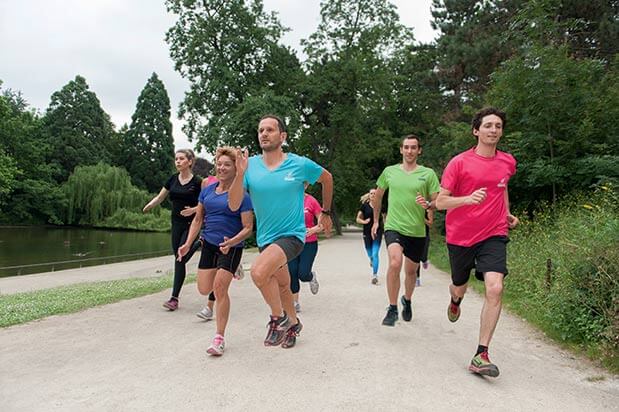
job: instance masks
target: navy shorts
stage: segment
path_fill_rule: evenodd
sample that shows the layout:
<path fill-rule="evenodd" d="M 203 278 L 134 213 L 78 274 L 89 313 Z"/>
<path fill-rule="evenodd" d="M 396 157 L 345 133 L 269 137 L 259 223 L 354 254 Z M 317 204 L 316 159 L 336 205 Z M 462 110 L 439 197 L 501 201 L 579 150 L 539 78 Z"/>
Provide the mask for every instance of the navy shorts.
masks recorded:
<path fill-rule="evenodd" d="M 230 248 L 227 254 L 223 254 L 218 246 L 208 243 L 210 242 L 203 241 L 201 256 L 198 266 L 199 269 L 223 269 L 233 274 L 235 273 L 240 263 L 243 251 L 243 247 L 238 247 Z"/>
<path fill-rule="evenodd" d="M 412 237 L 400 234 L 399 232 L 392 230 L 386 230 L 384 233 L 385 242 L 388 248 L 391 243 L 396 243 L 402 246 L 404 256 L 416 263 L 419 263 L 422 257 L 426 240 L 425 236 L 423 237 Z"/>
<path fill-rule="evenodd" d="M 451 269 L 452 282 L 456 286 L 461 286 L 467 283 L 469 279 L 471 270 L 475 268 L 475 277 L 483 282 L 485 272 L 495 272 L 502 273 L 505 277 L 508 273 L 507 267 L 506 246 L 509 241 L 508 237 L 504 236 L 494 236 L 469 247 L 448 244 L 449 257 Z"/>

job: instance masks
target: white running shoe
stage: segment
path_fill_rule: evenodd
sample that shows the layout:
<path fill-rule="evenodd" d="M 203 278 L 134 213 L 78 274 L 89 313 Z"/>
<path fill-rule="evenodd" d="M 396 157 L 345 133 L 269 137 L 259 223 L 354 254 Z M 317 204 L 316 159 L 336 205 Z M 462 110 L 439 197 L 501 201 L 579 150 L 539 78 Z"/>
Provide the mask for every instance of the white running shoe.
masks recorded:
<path fill-rule="evenodd" d="M 196 316 L 206 321 L 212 320 L 213 318 L 213 310 L 208 307 L 204 307 L 203 309 L 196 313 Z"/>
<path fill-rule="evenodd" d="M 207 350 L 207 353 L 214 356 L 219 356 L 223 355 L 225 346 L 224 337 L 218 334 L 214 336 L 212 343 Z"/>
<path fill-rule="evenodd" d="M 301 311 L 301 306 L 299 302 L 294 302 L 295 311 L 296 313 L 300 313 Z"/>
<path fill-rule="evenodd" d="M 317 280 L 316 273 L 312 271 L 312 278 L 310 282 L 310 290 L 312 294 L 316 295 L 318 292 L 319 288 L 319 284 Z"/>

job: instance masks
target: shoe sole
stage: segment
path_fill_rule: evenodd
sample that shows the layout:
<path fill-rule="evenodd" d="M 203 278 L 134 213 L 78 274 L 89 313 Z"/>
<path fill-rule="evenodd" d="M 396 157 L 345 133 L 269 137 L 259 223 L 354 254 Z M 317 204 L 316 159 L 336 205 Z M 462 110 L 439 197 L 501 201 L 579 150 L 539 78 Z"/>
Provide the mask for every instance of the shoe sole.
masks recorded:
<path fill-rule="evenodd" d="M 178 309 L 178 307 L 174 308 L 169 306 L 164 303 L 162 306 L 170 311 L 174 311 Z"/>
<path fill-rule="evenodd" d="M 196 313 L 196 316 L 201 319 L 207 321 L 213 320 L 213 317 L 207 317 L 205 316 L 200 313 Z"/>
<path fill-rule="evenodd" d="M 499 377 L 499 372 L 498 368 L 494 367 L 495 368 L 479 368 L 471 364 L 468 369 L 472 372 L 483 376 L 495 377 Z"/>
<path fill-rule="evenodd" d="M 405 310 L 403 309 L 402 313 L 402 317 L 403 321 L 410 322 L 412 319 L 412 310 L 411 308 L 410 317 L 405 315 Z M 402 296 L 401 299 L 402 306 L 403 304 L 405 309 L 407 305 L 405 302 L 404 297 L 405 296 Z"/>
<path fill-rule="evenodd" d="M 220 352 L 213 348 L 209 347 L 207 350 L 207 352 L 209 355 L 216 356 L 221 356 L 223 355 L 223 351 Z"/>

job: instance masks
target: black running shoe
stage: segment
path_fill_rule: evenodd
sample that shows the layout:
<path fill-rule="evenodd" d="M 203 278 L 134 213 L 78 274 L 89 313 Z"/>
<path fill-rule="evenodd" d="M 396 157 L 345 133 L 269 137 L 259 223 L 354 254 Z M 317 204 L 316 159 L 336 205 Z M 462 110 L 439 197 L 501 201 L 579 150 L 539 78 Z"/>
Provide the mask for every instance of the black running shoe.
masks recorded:
<path fill-rule="evenodd" d="M 284 316 L 276 317 L 270 316 L 270 320 L 267 325 L 268 329 L 268 332 L 264 342 L 264 346 L 277 346 L 281 344 L 285 337 L 288 330 L 291 326 L 288 316 L 285 313 Z"/>
<path fill-rule="evenodd" d="M 382 325 L 387 326 L 395 326 L 395 324 L 398 319 L 398 314 L 397 309 L 392 310 L 394 309 L 389 308 L 385 317 L 382 322 Z"/>
<path fill-rule="evenodd" d="M 408 322 L 411 321 L 412 317 L 412 312 L 411 301 L 406 299 L 403 295 L 401 298 L 401 303 L 403 304 L 402 317 L 403 320 Z"/>
<path fill-rule="evenodd" d="M 297 324 L 289 328 L 285 335 L 285 337 L 281 346 L 284 348 L 291 348 L 295 346 L 296 342 L 296 338 L 301 332 L 303 326 L 300 320 L 297 317 Z"/>

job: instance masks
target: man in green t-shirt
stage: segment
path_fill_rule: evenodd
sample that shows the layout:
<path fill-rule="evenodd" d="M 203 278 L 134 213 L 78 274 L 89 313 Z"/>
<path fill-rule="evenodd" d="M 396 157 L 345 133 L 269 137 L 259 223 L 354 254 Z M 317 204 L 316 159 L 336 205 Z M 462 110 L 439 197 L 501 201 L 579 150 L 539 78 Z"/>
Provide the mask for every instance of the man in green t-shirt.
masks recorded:
<path fill-rule="evenodd" d="M 382 324 L 388 326 L 394 326 L 398 318 L 397 300 L 400 288 L 400 274 L 404 255 L 405 292 L 401 299 L 403 306 L 402 315 L 403 321 L 410 321 L 412 317 L 411 299 L 415 287 L 416 273 L 425 244 L 425 209 L 417 201 L 418 195 L 427 201 L 427 208 L 435 208 L 435 200 L 440 189 L 438 178 L 432 169 L 417 164 L 418 157 L 421 153 L 420 139 L 414 135 L 408 135 L 403 138 L 400 147 L 403 163 L 386 167 L 377 180 L 377 189 L 373 200 L 374 214 L 374 224 L 371 236 L 376 237 L 378 217 L 385 191 L 389 188 L 387 216 L 384 235 L 388 252 L 389 264 L 387 272 L 387 289 L 390 305 Z"/>

